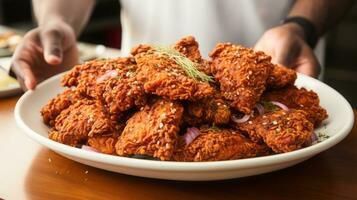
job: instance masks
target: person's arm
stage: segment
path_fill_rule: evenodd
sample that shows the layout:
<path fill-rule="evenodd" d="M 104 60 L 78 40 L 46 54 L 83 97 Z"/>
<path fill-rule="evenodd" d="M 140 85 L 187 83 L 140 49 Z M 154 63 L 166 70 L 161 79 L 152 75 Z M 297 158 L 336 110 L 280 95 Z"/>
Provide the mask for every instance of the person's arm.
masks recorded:
<path fill-rule="evenodd" d="M 78 53 L 76 39 L 87 22 L 95 2 L 94 0 L 33 0 L 34 13 L 38 23 L 38 27 L 26 33 L 23 39 L 16 49 L 12 59 L 12 64 L 11 71 L 15 74 L 23 89 L 35 89 L 36 85 L 43 80 L 51 76 L 69 69 L 74 65 L 78 63 Z"/>
<path fill-rule="evenodd" d="M 305 34 L 305 31 L 303 27 L 296 23 L 291 22 L 283 24 L 268 30 L 264 33 L 255 46 L 255 49 L 264 51 L 272 56 L 272 61 L 276 63 L 296 69 L 296 71 L 306 74 L 310 76 L 317 77 L 320 70 L 320 66 L 314 53 L 313 48 L 308 45 L 307 42 L 309 36 Z M 320 37 L 328 30 L 339 21 L 352 5 L 354 1 L 352 0 L 297 0 L 292 7 L 287 17 L 302 17 L 311 22 L 316 32 L 316 36 Z"/>
<path fill-rule="evenodd" d="M 317 32 L 318 36 L 321 36 L 341 19 L 345 14 L 352 6 L 354 2 L 353 0 L 299 0 L 295 2 L 288 15 L 288 17 L 292 17 L 297 16 L 303 17 L 307 19 L 314 24 Z"/>
<path fill-rule="evenodd" d="M 33 0 L 33 8 L 35 16 L 39 26 L 45 26 L 50 23 L 55 23 L 59 21 L 67 23 L 75 32 L 77 36 L 80 34 L 83 28 L 86 24 L 88 20 L 96 0 Z"/>

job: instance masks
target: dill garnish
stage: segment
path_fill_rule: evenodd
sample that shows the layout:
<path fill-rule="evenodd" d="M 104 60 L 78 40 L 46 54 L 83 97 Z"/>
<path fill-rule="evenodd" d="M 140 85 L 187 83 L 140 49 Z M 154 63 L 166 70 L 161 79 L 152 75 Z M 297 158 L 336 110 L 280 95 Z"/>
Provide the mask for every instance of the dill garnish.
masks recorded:
<path fill-rule="evenodd" d="M 152 45 L 153 49 L 157 52 L 163 54 L 167 56 L 171 59 L 175 61 L 178 65 L 182 67 L 188 76 L 193 78 L 197 80 L 200 80 L 204 82 L 214 82 L 213 77 L 206 74 L 202 72 L 197 69 L 197 64 L 186 57 L 179 52 L 172 48 L 166 46 L 156 45 Z"/>
<path fill-rule="evenodd" d="M 329 138 L 330 136 L 322 132 L 318 132 L 317 135 L 319 143 L 320 142 Z"/>
<path fill-rule="evenodd" d="M 214 131 L 218 131 L 221 130 L 218 126 L 217 127 L 215 123 L 213 123 L 211 127 L 209 129 Z"/>

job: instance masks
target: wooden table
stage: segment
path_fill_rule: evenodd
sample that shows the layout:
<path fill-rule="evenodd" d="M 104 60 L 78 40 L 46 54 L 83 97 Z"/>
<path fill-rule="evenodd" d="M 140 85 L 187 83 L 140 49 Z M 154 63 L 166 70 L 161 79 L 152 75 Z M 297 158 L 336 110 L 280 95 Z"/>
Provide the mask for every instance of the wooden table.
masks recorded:
<path fill-rule="evenodd" d="M 226 181 L 206 182 L 184 182 L 149 179 L 113 173 L 80 164 L 65 158 L 43 147 L 26 137 L 16 125 L 14 120 L 13 111 L 18 97 L 0 99 L 0 198 L 17 200 L 30 199 L 115 199 L 153 199 L 157 200 L 194 199 L 265 199 L 321 199 L 325 200 L 332 199 L 357 199 L 357 127 L 356 123 L 351 133 L 346 139 L 331 149 L 307 161 L 290 168 L 263 175 Z"/>

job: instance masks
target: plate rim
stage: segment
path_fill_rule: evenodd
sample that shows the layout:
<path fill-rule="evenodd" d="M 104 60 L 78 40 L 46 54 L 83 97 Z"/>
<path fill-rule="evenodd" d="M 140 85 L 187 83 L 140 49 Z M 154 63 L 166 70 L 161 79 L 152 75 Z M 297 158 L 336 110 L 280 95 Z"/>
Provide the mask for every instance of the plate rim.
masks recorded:
<path fill-rule="evenodd" d="M 34 92 L 30 90 L 24 93 L 17 102 L 15 107 L 14 114 L 16 123 L 27 136 L 44 146 L 56 152 L 85 160 L 111 165 L 128 167 L 138 169 L 168 171 L 196 171 L 229 170 L 235 170 L 248 168 L 274 165 L 280 163 L 289 162 L 307 157 L 311 157 L 332 147 L 345 138 L 350 132 L 354 123 L 354 113 L 352 108 L 348 101 L 337 91 L 323 82 L 308 76 L 298 73 L 298 77 L 300 76 L 311 81 L 318 81 L 318 83 L 323 85 L 336 94 L 340 100 L 342 100 L 347 112 L 346 115 L 346 123 L 338 130 L 336 130 L 339 134 L 334 135 L 323 141 L 314 145 L 290 152 L 266 156 L 242 159 L 234 160 L 217 161 L 195 162 L 160 161 L 139 159 L 117 156 L 85 151 L 78 148 L 59 143 L 51 140 L 47 137 L 41 135 L 28 127 L 21 117 L 21 111 L 23 108 L 23 102 Z M 56 80 L 66 72 L 54 76 L 44 81 L 37 86 L 37 88 L 45 87 L 47 83 Z"/>

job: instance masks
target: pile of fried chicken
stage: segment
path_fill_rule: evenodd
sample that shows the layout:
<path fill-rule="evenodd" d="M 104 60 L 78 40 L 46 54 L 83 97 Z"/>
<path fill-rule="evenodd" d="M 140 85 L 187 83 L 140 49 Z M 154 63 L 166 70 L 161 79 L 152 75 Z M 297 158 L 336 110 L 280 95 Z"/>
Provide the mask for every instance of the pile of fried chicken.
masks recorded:
<path fill-rule="evenodd" d="M 170 161 L 214 161 L 240 159 L 289 152 L 309 146 L 314 142 L 314 130 L 327 116 L 326 110 L 320 107 L 318 95 L 312 91 L 294 86 L 297 76 L 294 70 L 271 63 L 271 57 L 262 52 L 229 43 L 218 43 L 209 56 L 209 60 L 203 59 L 199 50 L 199 46 L 194 37 L 188 36 L 178 41 L 175 45 L 168 47 L 149 45 L 139 45 L 133 48 L 129 57 L 101 60 L 95 60 L 76 66 L 63 76 L 62 83 L 67 89 L 48 102 L 41 111 L 44 122 L 51 127 L 48 138 L 61 143 L 79 148 L 86 146 L 102 153 L 122 156 Z"/>

